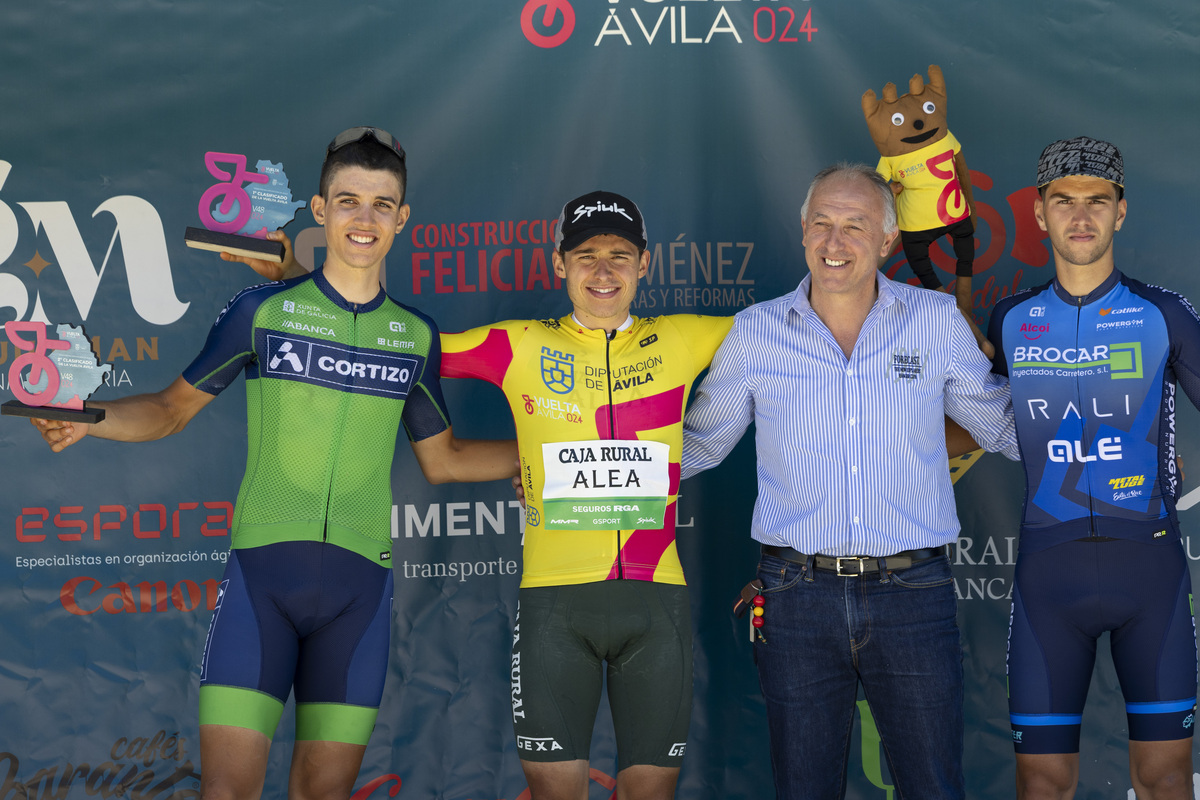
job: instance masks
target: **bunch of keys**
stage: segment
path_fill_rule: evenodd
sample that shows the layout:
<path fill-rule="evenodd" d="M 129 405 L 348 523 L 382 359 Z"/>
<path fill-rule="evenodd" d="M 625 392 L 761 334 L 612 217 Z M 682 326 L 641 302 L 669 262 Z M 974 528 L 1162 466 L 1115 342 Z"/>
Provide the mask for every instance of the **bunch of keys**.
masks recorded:
<path fill-rule="evenodd" d="M 751 613 L 749 617 L 750 623 L 749 631 L 751 644 L 757 641 L 766 644 L 766 639 L 761 630 L 765 624 L 764 615 L 765 598 L 762 594 L 763 585 L 760 580 L 755 579 L 743 587 L 733 609 L 736 616 L 741 617 L 750 609 Z"/>

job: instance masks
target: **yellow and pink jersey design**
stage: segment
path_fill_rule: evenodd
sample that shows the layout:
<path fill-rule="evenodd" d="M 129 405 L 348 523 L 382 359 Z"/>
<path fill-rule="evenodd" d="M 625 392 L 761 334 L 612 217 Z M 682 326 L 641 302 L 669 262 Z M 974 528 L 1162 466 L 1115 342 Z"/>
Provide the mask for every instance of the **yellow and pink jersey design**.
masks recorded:
<path fill-rule="evenodd" d="M 678 495 L 683 414 L 693 381 L 707 366 L 732 324 L 732 317 L 672 315 L 631 320 L 632 324 L 613 333 L 585 328 L 568 316 L 558 320 L 501 322 L 455 334 L 442 334 L 441 376 L 451 378 L 479 378 L 502 388 L 513 414 L 520 448 L 527 509 L 522 587 L 574 584 L 622 578 L 683 585 L 685 580 L 675 547 L 676 500 Z"/>

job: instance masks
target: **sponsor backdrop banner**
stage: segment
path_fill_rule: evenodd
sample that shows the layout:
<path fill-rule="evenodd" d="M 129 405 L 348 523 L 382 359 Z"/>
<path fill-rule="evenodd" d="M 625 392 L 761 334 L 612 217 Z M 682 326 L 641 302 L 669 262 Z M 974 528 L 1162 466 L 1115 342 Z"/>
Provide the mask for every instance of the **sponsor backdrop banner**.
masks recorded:
<path fill-rule="evenodd" d="M 285 164 L 294 201 L 311 198 L 327 140 L 347 126 L 373 123 L 395 133 L 409 151 L 411 219 L 387 262 L 387 290 L 452 331 L 498 319 L 561 316 L 570 306 L 549 265 L 554 223 L 563 201 L 597 187 L 634 197 L 648 220 L 652 261 L 634 312 L 728 314 L 791 290 L 805 274 L 798 214 L 809 178 L 832 160 L 878 160 L 859 106 L 862 93 L 940 65 L 948 81 L 950 127 L 962 143 L 980 210 L 973 313 L 983 325 L 999 297 L 1050 279 L 1053 259 L 1031 213 L 1036 157 L 1048 141 L 1086 133 L 1124 149 L 1130 214 L 1115 243 L 1120 268 L 1200 299 L 1194 256 L 1200 5 L 1182 0 L 961 3 L 936 0 L 518 0 L 346 4 L 308 0 L 249 3 L 56 2 L 0 10 L 0 319 L 81 323 L 112 373 L 94 400 L 159 389 L 181 374 L 225 302 L 256 275 L 182 243 L 202 193 L 216 182 L 204 164 L 208 151 Z M 92 440 L 53 456 L 23 419 L 0 422 L 0 620 L 0 798 L 196 798 L 200 771 L 196 716 L 199 658 L 228 544 L 228 528 L 245 458 L 245 396 L 237 385 L 178 435 L 140 446 Z M 506 483 L 431 488 L 401 440 L 394 472 L 395 645 L 382 711 L 356 787 L 357 797 L 514 800 L 527 794 L 509 721 L 518 696 L 509 653 L 521 559 L 521 513 Z M 765 720 L 745 624 L 729 613 L 736 590 L 753 576 L 757 551 L 746 533 L 756 487 L 750 436 L 721 467 L 682 486 L 679 546 L 692 590 L 696 662 L 695 705 L 679 797 L 743 798 L 772 796 Z M 1020 466 L 992 455 L 954 465 L 963 531 L 954 558 L 967 683 L 967 781 L 971 798 L 1011 797 L 1013 772 L 1005 699 L 1005 646 L 1022 481 Z M 1127 797 L 1126 719 L 1104 643 L 1085 716 L 1080 797 Z M 469 380 L 445 385 L 460 436 L 508 437 L 513 425 L 500 392 Z M 890 799 L 894 793 L 870 719 L 855 727 L 849 796 Z M 593 799 L 612 795 L 615 746 L 603 707 L 592 750 Z M 287 228 L 303 261 L 320 263 L 324 238 L 305 208 Z M 1185 402 L 1179 416 L 1179 454 L 1200 475 L 1195 411 Z M 290 748 L 275 744 L 265 797 L 283 797 Z M 1199 526 L 1193 476 L 1179 514 L 1186 534 Z M 943 246 L 934 258 L 945 282 L 953 278 L 952 254 Z M 13 345 L 0 340 L 4 400 Z M 889 276 L 913 277 L 900 255 L 886 265 Z M 294 725 L 287 713 L 276 738 L 287 742 Z M 1200 541 L 1187 538 L 1188 557 L 1200 559 Z"/>

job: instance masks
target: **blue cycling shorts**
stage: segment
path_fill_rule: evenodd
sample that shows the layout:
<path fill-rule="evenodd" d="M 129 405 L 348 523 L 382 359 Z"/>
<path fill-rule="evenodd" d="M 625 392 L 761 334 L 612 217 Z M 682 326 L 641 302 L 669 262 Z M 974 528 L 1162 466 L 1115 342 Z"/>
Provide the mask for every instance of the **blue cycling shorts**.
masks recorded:
<path fill-rule="evenodd" d="M 201 666 L 200 723 L 251 728 L 272 737 L 290 691 L 295 690 L 297 740 L 333 741 L 365 745 L 372 731 L 382 695 L 390 644 L 390 614 L 393 591 L 393 571 L 342 547 L 322 542 L 287 542 L 230 551 Z"/>
<path fill-rule="evenodd" d="M 1197 689 L 1197 652 L 1188 563 L 1179 540 L 1157 544 L 1126 540 L 1076 540 L 1018 556 L 1009 633 L 1008 673 L 1010 718 L 1015 749 L 1018 754 L 1078 753 L 1082 714 L 1093 671 L 1098 636 L 1109 631 L 1112 656 L 1126 704 L 1130 740 L 1163 741 L 1191 738 Z"/>

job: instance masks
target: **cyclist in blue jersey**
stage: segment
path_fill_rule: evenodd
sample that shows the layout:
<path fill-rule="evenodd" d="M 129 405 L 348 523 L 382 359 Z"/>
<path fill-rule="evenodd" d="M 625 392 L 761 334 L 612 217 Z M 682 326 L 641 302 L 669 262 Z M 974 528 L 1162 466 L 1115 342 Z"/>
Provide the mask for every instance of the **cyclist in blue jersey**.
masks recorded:
<path fill-rule="evenodd" d="M 37 419 L 33 422 L 56 453 L 87 436 L 141 442 L 176 433 L 243 372 L 246 378 L 248 425 L 247 467 L 232 520 L 231 551 L 201 662 L 200 736 L 203 800 L 256 800 L 263 792 L 270 742 L 290 692 L 296 698 L 296 737 L 287 792 L 294 800 L 349 798 L 380 704 L 388 660 L 393 579 L 390 555 L 391 464 L 401 423 L 424 474 L 431 482 L 492 480 L 516 475 L 516 442 L 458 440 L 453 436 L 439 385 L 440 337 L 432 319 L 387 297 L 379 282 L 383 260 L 408 219 L 405 153 L 390 135 L 377 128 L 354 128 L 340 134 L 328 147 L 311 213 L 326 230 L 326 264 L 310 275 L 249 288 L 232 299 L 215 323 L 202 352 L 175 382 L 161 391 L 101 404 L 108 416 L 95 426 Z"/>
<path fill-rule="evenodd" d="M 1139 799 L 1192 798 L 1192 733 L 1196 703 L 1197 657 L 1189 572 L 1174 509 L 1181 486 L 1175 451 L 1176 384 L 1195 405 L 1200 401 L 1200 321 L 1185 297 L 1125 276 L 1114 265 L 1113 238 L 1127 217 L 1122 157 L 1115 146 L 1085 136 L 1050 144 L 1039 158 L 1035 218 L 1048 235 L 1055 256 L 1056 278 L 1048 284 L 1016 294 L 996 304 L 988 334 L 995 348 L 994 371 L 1009 376 L 1027 486 L 1010 621 L 1008 663 L 1010 716 L 1017 763 L 1017 796 L 1023 800 L 1073 797 L 1078 782 L 1080 721 L 1094 665 L 1097 638 L 1106 631 L 1126 704 L 1132 784 Z"/>

